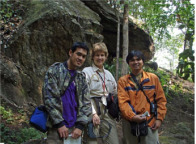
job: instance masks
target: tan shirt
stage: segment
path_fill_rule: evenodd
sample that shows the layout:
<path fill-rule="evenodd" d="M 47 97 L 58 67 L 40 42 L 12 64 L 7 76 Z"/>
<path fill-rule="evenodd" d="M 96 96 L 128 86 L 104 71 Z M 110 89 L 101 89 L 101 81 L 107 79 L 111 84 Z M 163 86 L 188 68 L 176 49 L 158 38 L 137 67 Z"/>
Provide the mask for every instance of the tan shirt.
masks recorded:
<path fill-rule="evenodd" d="M 105 106 L 107 105 L 106 98 L 110 92 L 116 94 L 117 92 L 117 85 L 115 80 L 112 74 L 107 70 L 103 68 L 103 70 L 100 69 L 93 64 L 91 67 L 87 67 L 83 69 L 83 71 L 86 75 L 86 79 L 89 87 L 90 95 L 91 99 L 93 97 L 101 97 L 101 99 L 103 103 Z M 92 104 L 92 109 L 94 115 L 96 113 L 95 109 Z M 105 87 L 107 88 L 104 88 L 104 82 L 103 84 L 104 78 L 105 75 Z"/>

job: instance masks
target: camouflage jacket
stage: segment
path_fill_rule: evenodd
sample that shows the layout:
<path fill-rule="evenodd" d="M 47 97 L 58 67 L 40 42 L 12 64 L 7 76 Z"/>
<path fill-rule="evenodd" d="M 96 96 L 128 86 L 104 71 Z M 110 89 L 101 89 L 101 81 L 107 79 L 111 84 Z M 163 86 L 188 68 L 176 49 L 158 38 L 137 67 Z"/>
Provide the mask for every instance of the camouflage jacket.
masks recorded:
<path fill-rule="evenodd" d="M 48 71 L 46 73 L 43 88 L 42 87 L 43 98 L 44 104 L 49 115 L 49 119 L 47 125 L 50 127 L 60 124 L 64 120 L 62 116 L 63 112 L 61 97 L 64 93 L 68 85 L 71 76 L 64 63 L 54 63 L 53 65 L 49 67 Z M 77 109 L 77 117 L 76 124 L 85 125 L 87 124 L 90 118 L 89 116 L 92 114 L 92 110 L 91 106 L 89 93 L 88 86 L 86 81 L 85 76 L 82 72 L 79 71 L 78 70 L 74 81 L 76 86 L 76 95 L 78 108 Z"/>

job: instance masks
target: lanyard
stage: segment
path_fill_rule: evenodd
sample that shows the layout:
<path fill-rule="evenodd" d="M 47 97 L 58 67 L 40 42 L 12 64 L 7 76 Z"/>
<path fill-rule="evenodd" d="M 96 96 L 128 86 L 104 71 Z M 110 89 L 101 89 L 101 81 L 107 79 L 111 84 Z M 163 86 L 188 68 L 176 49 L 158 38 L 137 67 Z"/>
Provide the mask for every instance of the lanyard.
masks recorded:
<path fill-rule="evenodd" d="M 107 92 L 107 88 L 105 84 L 105 73 L 103 70 L 104 78 L 104 79 L 103 79 L 98 71 L 95 72 L 100 76 L 100 77 L 103 83 L 102 82 L 103 93 L 104 93 L 106 89 Z"/>

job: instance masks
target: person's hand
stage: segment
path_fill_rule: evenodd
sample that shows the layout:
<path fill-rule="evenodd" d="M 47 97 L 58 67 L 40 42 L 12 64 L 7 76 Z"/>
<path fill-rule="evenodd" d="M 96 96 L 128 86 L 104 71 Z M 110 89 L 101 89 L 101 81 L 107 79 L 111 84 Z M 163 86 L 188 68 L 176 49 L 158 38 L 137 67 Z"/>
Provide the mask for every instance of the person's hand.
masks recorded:
<path fill-rule="evenodd" d="M 156 120 L 152 126 L 151 127 L 152 130 L 156 130 L 157 129 L 161 126 L 162 122 L 161 120 Z"/>
<path fill-rule="evenodd" d="M 134 122 L 140 123 L 146 120 L 146 116 L 139 115 L 135 115 L 132 119 L 133 123 Z"/>
<path fill-rule="evenodd" d="M 101 124 L 100 123 L 100 119 L 98 115 L 96 114 L 94 114 L 93 117 L 93 122 L 94 126 Z"/>
<path fill-rule="evenodd" d="M 82 134 L 82 130 L 81 130 L 77 128 L 76 128 L 72 131 L 71 136 L 74 140 L 75 139 L 79 138 Z"/>
<path fill-rule="evenodd" d="M 60 138 L 65 138 L 66 140 L 69 134 L 69 130 L 65 125 L 63 126 L 59 128 L 58 128 L 57 132 L 58 131 Z"/>

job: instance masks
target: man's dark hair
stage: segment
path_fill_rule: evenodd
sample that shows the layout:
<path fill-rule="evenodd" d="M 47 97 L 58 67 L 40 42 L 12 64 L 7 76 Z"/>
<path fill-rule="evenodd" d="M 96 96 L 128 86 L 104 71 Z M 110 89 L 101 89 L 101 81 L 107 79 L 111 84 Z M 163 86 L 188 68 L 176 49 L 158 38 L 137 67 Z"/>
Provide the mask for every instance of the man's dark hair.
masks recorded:
<path fill-rule="evenodd" d="M 77 48 L 82 48 L 86 50 L 87 50 L 87 55 L 89 53 L 89 49 L 86 44 L 87 43 L 81 42 L 75 42 L 71 48 L 72 52 L 75 52 Z"/>
<path fill-rule="evenodd" d="M 143 60 L 144 63 L 144 56 L 142 52 L 138 50 L 132 50 L 128 55 L 126 58 L 126 61 L 129 65 L 129 61 L 135 56 Z"/>

